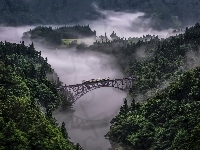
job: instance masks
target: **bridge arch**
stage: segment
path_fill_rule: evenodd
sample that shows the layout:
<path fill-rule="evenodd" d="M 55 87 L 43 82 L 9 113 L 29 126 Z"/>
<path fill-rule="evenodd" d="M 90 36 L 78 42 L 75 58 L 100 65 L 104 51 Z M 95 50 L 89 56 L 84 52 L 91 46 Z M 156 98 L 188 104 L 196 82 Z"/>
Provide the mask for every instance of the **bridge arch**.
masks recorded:
<path fill-rule="evenodd" d="M 78 99 L 87 93 L 93 90 L 104 87 L 113 87 L 120 90 L 128 93 L 131 87 L 132 87 L 133 81 L 135 81 L 135 78 L 134 78 L 128 77 L 130 78 L 127 78 L 111 80 L 96 82 L 95 82 L 80 84 L 65 86 L 63 86 L 57 89 L 61 90 L 65 90 L 67 93 L 71 93 L 71 97 L 70 98 L 73 103 Z"/>

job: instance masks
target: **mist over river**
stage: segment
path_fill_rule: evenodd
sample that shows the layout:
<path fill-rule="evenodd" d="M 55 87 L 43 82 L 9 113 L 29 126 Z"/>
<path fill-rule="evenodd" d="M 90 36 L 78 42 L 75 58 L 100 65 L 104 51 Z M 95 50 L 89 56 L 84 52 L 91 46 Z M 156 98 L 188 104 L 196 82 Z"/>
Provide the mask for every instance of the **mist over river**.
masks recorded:
<path fill-rule="evenodd" d="M 110 145 L 109 141 L 104 138 L 104 136 L 109 130 L 110 123 L 111 118 L 105 121 L 109 123 L 104 125 L 104 122 L 96 124 L 92 126 L 83 125 L 83 121 L 88 120 L 100 120 L 107 117 L 112 116 L 119 112 L 119 108 L 123 103 L 123 99 L 127 95 L 123 92 L 113 88 L 101 88 L 92 91 L 83 96 L 74 103 L 73 107 L 75 110 L 74 114 L 62 112 L 62 113 L 55 112 L 53 115 L 59 123 L 65 122 L 67 130 L 71 139 L 71 141 L 79 143 L 83 148 L 87 150 L 100 149 L 104 150 L 109 149 Z M 108 56 L 101 54 L 91 53 L 79 54 L 71 49 L 67 51 L 58 50 L 54 51 L 50 51 L 42 50 L 42 56 L 47 57 L 48 61 L 57 73 L 61 80 L 64 84 L 71 85 L 75 84 L 80 83 L 84 80 L 100 78 L 105 78 L 110 77 L 111 79 L 116 78 L 120 78 L 124 76 L 119 71 L 114 63 L 115 61 Z M 78 117 L 78 123 L 75 122 Z"/>
<path fill-rule="evenodd" d="M 127 94 L 115 88 L 98 88 L 84 95 L 76 101 L 73 107 L 76 111 L 74 113 L 60 112 L 54 112 L 53 115 L 60 125 L 65 122 L 68 134 L 72 141 L 81 145 L 86 150 L 106 150 L 111 147 L 109 140 L 105 139 L 104 135 L 109 131 L 110 123 L 111 119 L 119 112 L 120 108 L 123 104 L 123 101 Z M 43 45 L 42 44 L 34 43 L 35 48 L 37 51 L 41 51 L 41 55 L 48 58 L 48 62 L 58 75 L 63 84 L 70 85 L 82 83 L 82 80 L 87 80 L 101 78 L 106 78 L 115 79 L 124 77 L 123 73 L 120 70 L 115 59 L 110 56 L 104 54 L 96 53 L 89 51 L 82 53 L 77 53 L 75 48 L 73 49 L 50 49 Z M 135 24 L 138 20 L 137 18 L 144 14 L 138 13 L 134 14 L 126 13 L 118 13 L 103 11 L 103 15 L 107 15 L 106 19 L 89 22 L 91 26 L 92 30 L 96 30 L 98 35 L 102 35 L 106 32 L 109 37 L 113 30 L 121 37 L 137 37 L 142 35 L 159 33 L 146 28 L 144 29 L 139 24 Z M 26 26 L 24 27 L 0 27 L 0 40 L 19 43 L 24 32 L 34 28 L 34 26 Z M 167 31 L 159 32 L 161 36 L 166 36 Z M 120 21 L 117 16 L 121 16 L 121 18 L 125 24 L 119 24 Z M 25 45 L 31 44 L 31 40 L 26 40 Z M 144 22 L 148 25 L 148 19 Z M 87 125 L 88 119 L 91 124 Z M 132 20 L 128 19 L 132 16 Z M 88 22 L 86 20 L 82 23 Z"/>

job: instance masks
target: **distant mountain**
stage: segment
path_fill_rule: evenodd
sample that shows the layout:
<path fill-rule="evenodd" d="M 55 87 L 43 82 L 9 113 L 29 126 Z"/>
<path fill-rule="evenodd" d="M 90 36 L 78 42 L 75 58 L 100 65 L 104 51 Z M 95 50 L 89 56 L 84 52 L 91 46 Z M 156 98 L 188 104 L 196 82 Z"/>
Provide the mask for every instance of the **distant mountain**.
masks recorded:
<path fill-rule="evenodd" d="M 35 1 L 27 0 L 1 0 L 0 9 L 1 16 L 0 17 L 0 23 L 13 26 L 18 25 L 46 24 L 58 24 L 75 23 L 81 20 L 86 19 L 97 19 L 100 15 L 93 6 L 94 3 L 102 9 L 105 9 L 119 11 L 129 11 L 133 12 L 142 11 L 147 14 L 145 17 L 151 18 L 152 26 L 157 29 L 163 29 L 171 27 L 179 28 L 181 26 L 187 26 L 196 22 L 200 20 L 200 12 L 199 8 L 200 6 L 200 2 L 196 0 L 140 0 L 122 0 L 124 1 L 116 0 L 86 0 L 82 1 L 78 0 L 33 0 Z"/>
<path fill-rule="evenodd" d="M 98 14 L 92 7 L 92 0 L 88 1 L 70 0 L 71 1 L 65 0 L 55 0 L 57 1 L 51 0 L 36 0 L 32 1 L 28 0 L 1 0 L 0 7 L 0 24 L 8 25 L 13 26 L 25 25 L 46 24 L 58 24 L 75 23 L 83 19 L 96 19 Z"/>
<path fill-rule="evenodd" d="M 34 15 L 33 11 L 32 11 L 30 6 L 29 3 L 26 2 L 22 0 L 1 0 L 0 7 L 0 24 L 13 26 L 20 25 L 29 25 L 38 23 L 39 24 L 43 23 L 43 21 L 36 15 Z"/>

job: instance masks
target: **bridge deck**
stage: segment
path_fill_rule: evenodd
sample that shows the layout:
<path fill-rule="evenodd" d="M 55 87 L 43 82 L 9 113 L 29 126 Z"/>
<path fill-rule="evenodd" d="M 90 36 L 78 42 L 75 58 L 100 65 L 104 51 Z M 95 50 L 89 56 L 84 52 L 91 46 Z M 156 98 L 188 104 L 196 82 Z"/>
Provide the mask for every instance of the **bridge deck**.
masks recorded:
<path fill-rule="evenodd" d="M 107 81 L 111 82 L 115 81 L 128 80 L 137 80 L 134 78 L 129 77 L 129 78 L 116 79 L 112 80 L 107 80 L 103 81 L 105 80 L 101 81 L 91 82 L 79 84 L 72 85 L 62 86 L 56 89 L 59 89 L 57 90 L 69 87 L 73 87 L 77 86 L 86 85 L 94 83 L 100 83 L 109 82 Z"/>
<path fill-rule="evenodd" d="M 102 87 L 113 87 L 125 92 L 129 92 L 129 91 L 132 86 L 134 80 L 135 82 L 136 78 L 130 77 L 127 78 L 117 79 L 109 80 L 105 80 L 89 82 L 80 84 L 73 85 L 69 85 L 61 86 L 56 90 L 62 91 L 63 90 L 67 92 L 63 93 L 67 96 L 67 98 L 70 102 L 74 102 L 82 96 L 88 92 L 90 92 L 92 90 Z"/>

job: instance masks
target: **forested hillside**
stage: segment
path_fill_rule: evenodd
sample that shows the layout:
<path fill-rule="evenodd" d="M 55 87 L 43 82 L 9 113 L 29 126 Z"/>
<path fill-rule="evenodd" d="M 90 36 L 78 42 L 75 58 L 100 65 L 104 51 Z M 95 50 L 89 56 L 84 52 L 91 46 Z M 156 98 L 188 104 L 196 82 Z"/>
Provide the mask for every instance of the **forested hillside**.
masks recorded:
<path fill-rule="evenodd" d="M 45 23 L 37 16 L 39 15 L 34 14 L 34 13 L 31 8 L 29 4 L 23 0 L 1 0 L 0 7 L 0 24 L 13 26 L 26 25 L 38 24 Z"/>
<path fill-rule="evenodd" d="M 200 69 L 198 66 L 197 68 L 187 72 L 182 75 L 178 78 L 177 82 L 171 83 L 170 86 L 161 92 L 157 93 L 155 96 L 148 99 L 143 103 L 135 103 L 134 99 L 130 107 L 127 105 L 127 101 L 125 101 L 123 106 L 122 106 L 119 114 L 111 121 L 111 125 L 109 134 L 108 134 L 111 139 L 115 141 L 124 143 L 128 146 L 130 146 L 134 149 L 150 149 L 154 150 L 167 149 L 189 149 L 198 150 L 200 147 L 200 121 L 198 117 L 200 112 L 200 104 L 199 100 L 200 96 Z"/>
<path fill-rule="evenodd" d="M 134 149 L 191 149 L 198 150 L 200 146 L 199 129 L 200 131 L 200 120 L 198 119 L 200 106 L 199 100 L 200 96 L 200 70 L 198 62 L 192 61 L 188 54 L 194 53 L 193 57 L 198 56 L 200 41 L 200 26 L 198 22 L 196 25 L 190 28 L 186 28 L 186 33 L 161 41 L 157 41 L 157 46 L 154 46 L 153 51 L 154 56 L 141 62 L 132 60 L 134 61 L 129 62 L 129 69 L 130 74 L 136 74 L 139 76 L 139 80 L 133 88 L 132 93 L 141 90 L 142 94 L 155 87 L 158 91 L 153 91 L 154 95 L 149 96 L 144 103 L 136 103 L 134 99 L 130 107 L 127 104 L 126 100 L 121 108 L 120 112 L 111 122 L 110 132 L 108 134 L 111 139 L 115 141 L 125 143 L 123 144 L 128 145 Z M 158 85 L 165 81 L 169 82 L 170 85 L 162 88 Z M 128 51 L 130 56 L 132 52 Z M 135 45 L 141 44 L 140 42 Z"/>
<path fill-rule="evenodd" d="M 0 95 L 1 99 L 0 104 L 0 132 L 1 130 L 0 139 L 0 149 L 5 150 L 10 149 L 14 150 L 25 149 L 50 149 L 54 150 L 57 149 L 64 150 L 80 149 L 79 145 L 75 146 L 72 142 L 69 141 L 68 135 L 65 128 L 64 122 L 60 128 L 54 119 L 52 117 L 52 111 L 64 104 L 69 107 L 70 105 L 61 93 L 56 90 L 56 87 L 62 83 L 59 80 L 55 83 L 48 80 L 46 76 L 47 73 L 53 73 L 51 66 L 47 62 L 47 58 L 45 59 L 41 57 L 41 52 L 37 52 L 34 48 L 34 45 L 32 44 L 28 47 L 23 44 L 25 43 L 18 44 L 6 42 L 0 42 L 0 53 L 1 51 L 0 60 Z M 42 107 L 46 108 L 46 112 L 42 112 Z"/>
<path fill-rule="evenodd" d="M 52 27 L 40 26 L 37 27 L 31 30 L 24 33 L 22 39 L 30 38 L 33 41 L 39 41 L 44 44 L 44 43 L 58 46 L 62 44 L 62 39 L 76 39 L 90 37 L 96 38 L 96 30 L 92 31 L 89 26 L 83 26 L 78 25 L 74 26 L 65 26 L 53 29 Z"/>
<path fill-rule="evenodd" d="M 200 2 L 197 0 L 141 0 L 122 0 L 124 1 L 116 0 L 86 0 L 82 1 L 76 0 L 56 0 L 58 1 L 50 0 L 36 0 L 32 1 L 28 0 L 2 0 L 0 6 L 0 14 L 1 12 L 0 21 L 1 24 L 14 25 L 20 25 L 43 24 L 58 24 L 75 23 L 81 20 L 88 19 L 97 19 L 101 16 L 95 9 L 92 5 L 95 3 L 102 9 L 108 10 L 127 11 L 134 12 L 141 11 L 147 14 L 145 17 L 151 18 L 151 24 L 149 25 L 157 29 L 163 29 L 171 27 L 176 28 L 183 26 L 191 25 L 200 20 L 199 13 Z"/>

